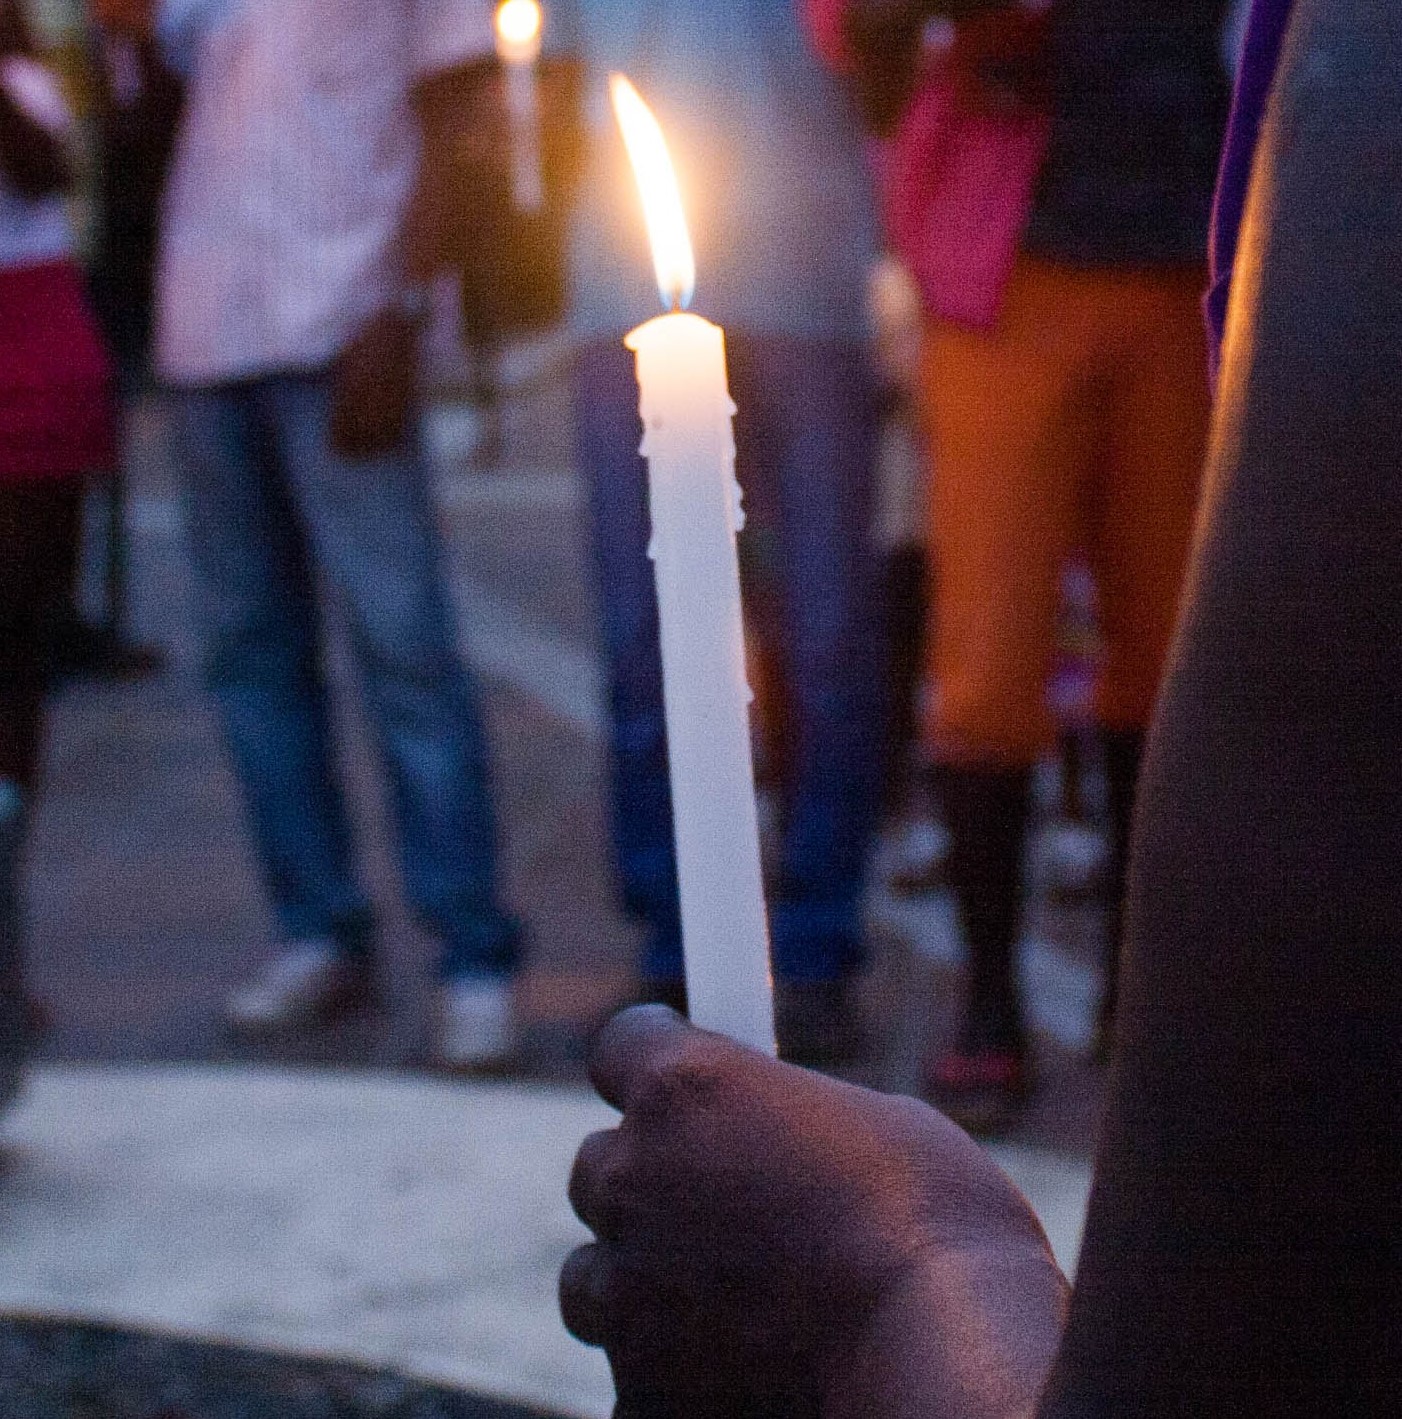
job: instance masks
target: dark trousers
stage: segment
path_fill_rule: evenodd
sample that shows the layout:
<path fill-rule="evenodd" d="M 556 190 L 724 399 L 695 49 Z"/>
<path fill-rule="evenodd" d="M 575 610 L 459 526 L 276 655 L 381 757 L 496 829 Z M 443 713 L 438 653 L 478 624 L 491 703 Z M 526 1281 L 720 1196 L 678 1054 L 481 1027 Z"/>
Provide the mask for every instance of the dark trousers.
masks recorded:
<path fill-rule="evenodd" d="M 54 633 L 61 620 L 75 572 L 80 526 L 82 482 L 75 478 L 52 478 L 0 483 L 0 776 L 30 788 L 36 775 L 42 728 L 42 707 L 51 672 Z"/>

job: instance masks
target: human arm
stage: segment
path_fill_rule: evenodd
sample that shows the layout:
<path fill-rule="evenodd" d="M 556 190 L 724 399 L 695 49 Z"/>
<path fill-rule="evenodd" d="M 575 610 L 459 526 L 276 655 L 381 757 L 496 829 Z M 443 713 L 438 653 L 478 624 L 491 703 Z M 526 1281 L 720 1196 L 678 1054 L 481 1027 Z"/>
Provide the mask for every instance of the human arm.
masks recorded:
<path fill-rule="evenodd" d="M 562 1278 L 562 1311 L 576 1335 L 610 1350 L 622 1416 L 754 1419 L 787 1416 L 989 1419 L 1029 1416 L 1059 1333 L 1066 1287 L 1032 1211 L 983 1152 L 943 1117 L 914 1100 L 877 1095 L 762 1057 L 654 1007 L 627 1012 L 604 1031 L 591 1068 L 600 1093 L 623 1111 L 621 1126 L 586 1142 L 571 1180 L 571 1201 L 600 1240 L 571 1259 Z"/>
<path fill-rule="evenodd" d="M 59 124 L 42 121 L 44 108 L 64 109 L 60 98 L 52 98 L 41 91 L 47 74 L 32 72 L 37 69 L 27 23 L 15 0 L 0 2 L 0 174 L 13 191 L 33 201 L 65 190 L 71 178 Z M 26 92 L 34 87 L 37 78 L 40 88 L 41 109 L 26 99 Z"/>
<path fill-rule="evenodd" d="M 1395 83 L 1402 47 L 1396 22 L 1366 0 L 1299 0 L 1257 159 L 1241 244 L 1193 584 L 1144 778 L 1131 884 L 1120 1045 L 1070 1322 L 1042 1419 L 1138 1414 L 1368 1415 L 1398 1412 L 1396 1221 L 1399 943 L 1402 939 L 1402 402 L 1402 299 L 1394 259 L 1402 239 L 1402 103 Z"/>
<path fill-rule="evenodd" d="M 13 190 L 27 199 L 36 200 L 65 191 L 70 180 L 70 173 L 61 140 L 29 117 L 4 88 L 0 85 L 0 173 Z"/>
<path fill-rule="evenodd" d="M 441 143 L 433 126 L 424 123 L 421 108 L 415 104 L 422 157 L 399 232 L 399 290 L 391 302 L 367 318 L 336 359 L 330 432 L 333 445 L 345 458 L 370 459 L 400 447 L 408 434 L 417 402 L 420 336 L 427 317 L 428 285 L 439 266 L 434 238 L 439 188 L 432 172 Z"/>
<path fill-rule="evenodd" d="M 399 447 L 408 433 L 417 403 L 420 335 L 427 316 L 430 284 L 443 264 L 439 245 L 447 171 L 459 119 L 442 95 L 455 93 L 450 75 L 491 49 L 490 21 L 483 9 L 475 32 L 457 4 L 442 0 L 416 0 L 407 6 L 411 16 L 410 44 L 418 60 L 405 92 L 405 102 L 418 132 L 418 158 L 413 185 L 401 217 L 396 248 L 396 291 L 390 302 L 369 316 L 338 356 L 334 373 L 331 438 L 338 451 L 350 458 L 371 458 Z"/>

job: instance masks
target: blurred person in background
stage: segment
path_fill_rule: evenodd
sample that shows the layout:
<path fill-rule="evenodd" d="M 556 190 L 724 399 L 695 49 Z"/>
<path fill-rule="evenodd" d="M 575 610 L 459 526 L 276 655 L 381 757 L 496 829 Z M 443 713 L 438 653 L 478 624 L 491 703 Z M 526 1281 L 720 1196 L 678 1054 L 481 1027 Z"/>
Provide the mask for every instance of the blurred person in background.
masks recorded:
<path fill-rule="evenodd" d="M 1144 738 L 1172 631 L 1197 501 L 1209 409 L 1200 303 L 1211 198 L 1229 93 L 1221 57 L 1224 0 L 1025 0 L 807 0 L 819 44 L 834 65 L 854 78 L 870 124 L 888 138 L 879 155 L 891 236 L 921 284 L 928 312 L 924 362 L 924 413 L 934 459 L 932 521 L 937 626 L 928 655 L 934 693 L 924 733 L 931 783 L 950 837 L 949 869 L 967 954 L 967 997 L 956 1040 L 926 1060 L 929 1095 L 972 1128 L 1004 1123 L 1030 1088 L 1028 1042 L 1016 961 L 1034 764 L 1056 740 L 1047 696 L 1064 564 L 1079 549 L 1093 571 L 1104 652 L 1094 705 L 1104 748 L 1111 836 L 1100 1033 L 1108 1041 L 1116 1005 L 1121 908 L 1129 829 Z"/>
<path fill-rule="evenodd" d="M 897 897 L 919 897 L 947 890 L 947 838 L 925 785 L 919 731 L 927 693 L 924 647 L 935 623 L 928 555 L 930 458 L 920 418 L 925 310 L 919 287 L 901 260 L 888 252 L 873 269 L 870 290 L 883 383 L 883 413 L 875 523 L 877 547 L 882 566 L 890 662 L 890 727 L 886 756 L 883 831 L 891 836 L 884 864 L 888 889 Z M 1073 558 L 1064 569 L 1055 659 L 1047 693 L 1059 728 L 1055 784 L 1038 777 L 1036 802 L 1055 830 L 1045 837 L 1049 899 L 1069 908 L 1102 900 L 1103 884 L 1092 707 L 1094 672 L 1099 656 L 1093 584 L 1083 563 Z"/>
<path fill-rule="evenodd" d="M 128 420 L 148 381 L 153 268 L 160 195 L 180 105 L 180 86 L 161 62 L 154 39 L 133 33 L 134 16 L 146 7 L 131 0 L 95 0 L 89 9 L 94 22 L 78 62 L 93 142 L 83 198 L 92 198 L 93 219 L 85 256 L 92 306 L 116 369 L 119 397 L 118 458 L 109 476 L 87 490 L 83 544 L 61 627 L 55 664 L 61 675 L 127 679 L 152 673 L 161 666 L 160 652 L 131 640 L 128 611 L 130 569 L 126 466 Z"/>
<path fill-rule="evenodd" d="M 347 809 L 335 768 L 318 578 L 342 606 L 373 736 L 389 779 L 407 898 L 442 947 L 433 1050 L 443 1066 L 497 1067 L 514 1057 L 519 928 L 500 904 L 487 750 L 476 687 L 457 651 L 428 474 L 416 433 L 416 348 L 436 258 L 430 220 L 436 135 L 419 131 L 415 87 L 433 75 L 491 50 L 490 9 L 455 0 L 173 0 L 153 8 L 167 59 L 186 81 L 186 101 L 164 208 L 157 283 L 156 365 L 170 391 L 174 443 L 188 480 L 198 604 L 207 636 L 206 674 L 246 798 L 265 879 L 284 946 L 227 1005 L 233 1026 L 266 1031 L 325 1018 L 375 1000 L 371 905 L 356 873 Z"/>
<path fill-rule="evenodd" d="M 16 0 L 0 0 L 0 1097 L 14 1081 L 13 1065 L 39 1014 L 24 988 L 20 949 L 19 862 L 26 820 L 37 786 L 43 724 L 42 709 L 76 566 L 85 475 L 111 470 L 116 456 L 111 370 L 85 297 L 67 206 L 70 172 L 66 150 L 73 120 L 56 77 L 36 59 L 23 8 Z"/>
<path fill-rule="evenodd" d="M 91 278 L 95 304 L 127 391 L 138 391 L 146 379 L 151 355 L 160 206 L 182 108 L 182 85 L 162 56 L 159 42 L 149 29 L 147 0 L 91 0 L 96 29 L 94 52 L 95 87 L 94 108 L 97 137 L 97 228 Z"/>
<path fill-rule="evenodd" d="M 778 779 L 778 859 L 770 911 L 781 1048 L 789 1058 L 829 1063 L 852 1054 L 859 1042 L 851 985 L 864 960 L 864 878 L 878 804 L 882 746 L 882 622 L 870 542 L 877 413 L 864 290 L 874 251 L 874 212 L 855 110 L 809 50 L 793 0 L 719 0 L 691 6 L 662 0 L 589 0 L 551 7 L 554 27 L 586 65 L 586 122 L 591 146 L 574 238 L 575 396 L 580 464 L 588 478 L 611 712 L 614 845 L 625 905 L 647 931 L 641 966 L 643 996 L 681 1004 L 684 986 L 660 656 L 637 385 L 624 334 L 660 310 L 643 222 L 604 84 L 611 70 L 626 72 L 658 115 L 676 159 L 698 255 L 698 311 L 725 326 L 747 523 L 740 543 L 748 625 L 759 644 L 768 701 L 781 728 L 761 749 Z"/>

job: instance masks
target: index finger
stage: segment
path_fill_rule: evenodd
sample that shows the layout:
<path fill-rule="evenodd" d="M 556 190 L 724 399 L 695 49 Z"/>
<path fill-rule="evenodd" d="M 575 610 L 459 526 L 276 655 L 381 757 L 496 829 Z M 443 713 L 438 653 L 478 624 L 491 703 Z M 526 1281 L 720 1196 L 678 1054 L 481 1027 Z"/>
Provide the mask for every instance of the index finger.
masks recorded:
<path fill-rule="evenodd" d="M 655 1079 L 663 1062 L 673 1056 L 678 1044 L 694 1029 L 681 1015 L 662 1005 L 642 1005 L 625 1010 L 609 1022 L 600 1033 L 590 1054 L 589 1073 L 591 1082 L 604 1101 L 621 1112 L 626 1112 L 630 1105 Z"/>

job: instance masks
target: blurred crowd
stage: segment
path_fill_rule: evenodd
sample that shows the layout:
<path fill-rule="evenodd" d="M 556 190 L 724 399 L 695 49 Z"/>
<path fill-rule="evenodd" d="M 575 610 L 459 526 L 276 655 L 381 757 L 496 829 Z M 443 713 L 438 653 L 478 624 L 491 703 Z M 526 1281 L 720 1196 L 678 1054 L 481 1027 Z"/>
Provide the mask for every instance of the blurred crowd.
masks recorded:
<path fill-rule="evenodd" d="M 514 987 L 531 940 L 501 899 L 490 768 L 475 676 L 454 640 L 427 466 L 416 433 L 419 341 L 434 284 L 453 271 L 487 400 L 493 351 L 520 332 L 563 320 L 572 336 L 575 424 L 607 670 L 612 846 L 621 904 L 643 929 L 637 998 L 686 1006 L 657 621 L 636 381 L 622 336 L 657 309 L 645 233 L 605 96 L 607 75 L 624 70 L 656 110 L 680 166 L 701 274 L 696 309 L 725 326 L 747 526 L 741 547 L 761 783 L 774 807 L 770 908 L 780 1047 L 787 1059 L 833 1067 L 867 1047 L 856 991 L 868 961 L 867 891 L 882 825 L 900 845 L 891 885 L 910 896 L 948 890 L 957 904 L 966 980 L 955 1033 L 930 1043 L 922 1088 L 954 1118 L 987 1132 L 1013 1119 L 1035 1083 L 1018 957 L 1040 768 L 1057 764 L 1063 812 L 1095 821 L 1106 847 L 1094 879 L 1070 884 L 1103 907 L 1098 1055 L 1113 1041 L 1123 889 L 1144 738 L 1168 656 L 1195 516 L 1211 404 L 1202 311 L 1210 211 L 1243 6 L 1216 0 L 545 0 L 545 54 L 534 69 L 540 190 L 523 196 L 489 0 L 92 0 L 80 63 L 53 64 L 21 0 L 0 0 L 0 993 L 10 1039 L 39 1025 L 21 970 L 20 851 L 40 784 L 43 702 L 57 668 L 79 655 L 110 670 L 144 665 L 121 618 L 123 412 L 155 386 L 186 491 L 208 695 L 217 706 L 281 942 L 227 1003 L 236 1030 L 285 1031 L 376 1001 L 374 914 L 355 859 L 333 741 L 320 595 L 337 595 L 396 822 L 404 893 L 441 948 L 433 1037 L 439 1062 L 460 1070 L 510 1066 L 520 1031 Z M 85 497 L 109 509 L 110 614 L 102 627 L 82 627 L 73 594 Z M 91 236 L 78 240 L 77 192 L 92 205 Z"/>

